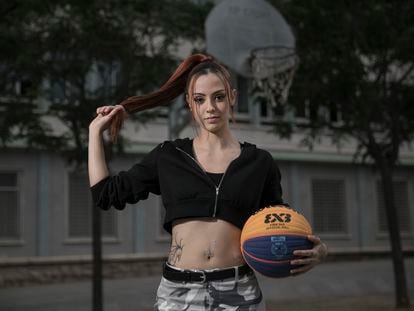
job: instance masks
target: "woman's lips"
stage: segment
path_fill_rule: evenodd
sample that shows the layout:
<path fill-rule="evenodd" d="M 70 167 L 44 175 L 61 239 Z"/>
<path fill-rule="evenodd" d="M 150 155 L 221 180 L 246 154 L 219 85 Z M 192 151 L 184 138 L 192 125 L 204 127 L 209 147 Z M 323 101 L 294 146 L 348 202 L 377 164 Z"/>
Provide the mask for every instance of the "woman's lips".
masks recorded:
<path fill-rule="evenodd" d="M 212 116 L 214 117 L 209 117 L 205 119 L 208 123 L 214 123 L 218 122 L 219 118 L 218 116 Z"/>

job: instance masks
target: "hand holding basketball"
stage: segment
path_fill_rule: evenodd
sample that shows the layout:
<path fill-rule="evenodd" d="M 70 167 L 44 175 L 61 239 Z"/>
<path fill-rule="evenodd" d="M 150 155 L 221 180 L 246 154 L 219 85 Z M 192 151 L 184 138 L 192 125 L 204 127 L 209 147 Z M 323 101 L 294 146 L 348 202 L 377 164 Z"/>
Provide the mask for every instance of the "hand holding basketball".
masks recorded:
<path fill-rule="evenodd" d="M 292 253 L 300 258 L 295 259 L 290 262 L 292 266 L 298 266 L 291 270 L 292 275 L 298 275 L 306 272 L 310 270 L 322 261 L 326 257 L 328 253 L 327 246 L 321 242 L 320 238 L 314 235 L 309 235 L 307 239 L 313 242 L 314 247 L 309 250 L 296 250 Z"/>
<path fill-rule="evenodd" d="M 312 229 L 309 223 L 304 216 L 290 208 L 283 206 L 269 206 L 259 211 L 251 216 L 244 225 L 241 236 L 241 248 L 242 254 L 246 262 L 256 271 L 266 276 L 276 278 L 292 276 L 292 270 L 303 267 L 293 266 L 291 262 L 300 259 L 305 266 L 306 271 L 313 267 L 316 262 L 315 258 L 318 258 L 320 240 L 312 235 Z M 310 253 L 302 253 L 302 258 L 295 253 L 306 251 Z"/>

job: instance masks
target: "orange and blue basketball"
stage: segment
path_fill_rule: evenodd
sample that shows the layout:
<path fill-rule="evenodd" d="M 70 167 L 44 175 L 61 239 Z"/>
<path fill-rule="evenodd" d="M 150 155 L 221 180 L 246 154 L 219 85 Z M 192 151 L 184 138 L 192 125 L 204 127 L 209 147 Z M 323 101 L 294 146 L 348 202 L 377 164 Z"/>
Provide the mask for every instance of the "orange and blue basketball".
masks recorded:
<path fill-rule="evenodd" d="M 308 235 L 312 234 L 312 229 L 309 223 L 304 216 L 292 209 L 282 206 L 269 206 L 259 211 L 251 216 L 244 225 L 241 236 L 241 250 L 246 263 L 253 269 L 264 276 L 276 278 L 286 277 L 291 275 L 290 270 L 299 267 L 290 265 L 291 260 L 297 258 L 293 253 L 296 250 L 312 249 L 313 243 L 307 239 Z"/>

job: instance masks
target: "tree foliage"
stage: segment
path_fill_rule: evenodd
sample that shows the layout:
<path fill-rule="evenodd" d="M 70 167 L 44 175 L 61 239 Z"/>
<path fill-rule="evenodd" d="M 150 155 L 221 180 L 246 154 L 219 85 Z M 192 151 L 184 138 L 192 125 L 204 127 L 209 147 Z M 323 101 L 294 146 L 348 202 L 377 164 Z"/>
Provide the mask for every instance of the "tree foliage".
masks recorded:
<path fill-rule="evenodd" d="M 400 147 L 412 143 L 414 136 L 414 46 L 411 41 L 414 36 L 414 1 L 387 1 L 383 0 L 351 1 L 316 1 L 272 0 L 274 4 L 288 20 L 296 32 L 298 54 L 301 62 L 290 93 L 288 108 L 308 117 L 308 122 L 298 123 L 293 120 L 276 120 L 274 130 L 288 138 L 293 131 L 301 131 L 305 136 L 304 141 L 311 147 L 321 135 L 331 135 L 335 143 L 339 144 L 351 137 L 358 143 L 356 157 L 370 158 L 380 173 L 391 242 L 395 276 L 397 307 L 408 308 L 409 304 L 398 222 L 398 213 L 395 203 L 393 189 L 393 171 L 399 160 Z"/>
<path fill-rule="evenodd" d="M 0 119 L 1 143 L 4 148 L 20 140 L 27 146 L 37 148 L 49 148 L 64 151 L 69 158 L 81 164 L 86 158 L 87 134 L 89 124 L 98 106 L 117 103 L 129 96 L 150 91 L 161 85 L 179 61 L 177 51 L 184 41 L 195 50 L 203 47 L 203 21 L 211 7 L 209 3 L 197 4 L 189 0 L 162 0 L 158 1 L 130 0 L 83 1 L 75 0 L 60 1 L 16 0 L 11 2 L 0 11 L 2 18 L 0 23 L 0 85 L 1 115 Z M 51 128 L 49 120 L 54 120 L 54 126 L 58 125 L 60 134 L 56 136 L 56 128 Z M 145 113 L 135 119 L 145 122 Z M 123 139 L 119 139 L 118 147 L 122 149 Z M 22 86 L 16 92 L 16 85 Z"/>
<path fill-rule="evenodd" d="M 347 137 L 356 137 L 362 150 L 368 151 L 373 140 L 392 163 L 397 163 L 399 146 L 403 143 L 412 141 L 414 132 L 414 70 L 414 47 L 411 42 L 414 34 L 414 4 L 409 1 L 393 2 L 372 0 L 359 2 L 341 1 L 313 1 L 309 2 L 293 1 L 273 1 L 276 7 L 280 9 L 293 27 L 297 37 L 297 47 L 301 63 L 291 90 L 290 101 L 295 111 L 307 109 L 310 122 L 304 126 L 312 139 L 329 129 L 336 142 Z M 289 135 L 298 125 L 281 121 L 276 126 L 289 126 Z M 373 154 L 365 154 L 373 158 Z"/>

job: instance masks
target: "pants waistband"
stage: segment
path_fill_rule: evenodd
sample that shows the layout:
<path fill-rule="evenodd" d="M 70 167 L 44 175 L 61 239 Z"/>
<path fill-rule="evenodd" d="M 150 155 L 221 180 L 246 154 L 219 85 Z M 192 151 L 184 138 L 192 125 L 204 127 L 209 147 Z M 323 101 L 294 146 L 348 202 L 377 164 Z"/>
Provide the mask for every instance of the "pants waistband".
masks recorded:
<path fill-rule="evenodd" d="M 163 269 L 163 276 L 170 281 L 185 282 L 201 283 L 235 277 L 240 277 L 252 272 L 254 271 L 247 265 L 237 266 L 229 268 L 220 269 L 204 270 L 191 270 L 176 268 L 171 266 L 167 263 L 165 263 Z"/>

